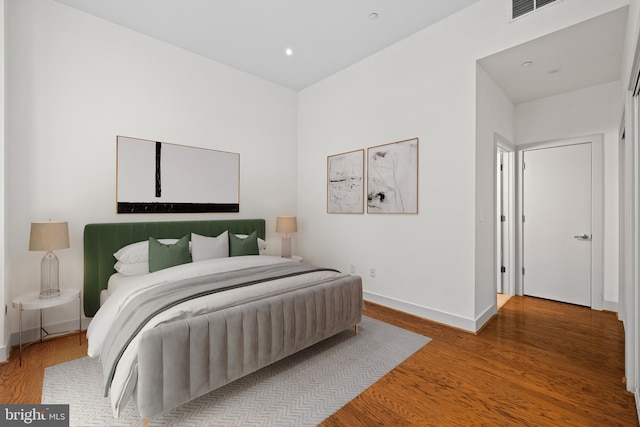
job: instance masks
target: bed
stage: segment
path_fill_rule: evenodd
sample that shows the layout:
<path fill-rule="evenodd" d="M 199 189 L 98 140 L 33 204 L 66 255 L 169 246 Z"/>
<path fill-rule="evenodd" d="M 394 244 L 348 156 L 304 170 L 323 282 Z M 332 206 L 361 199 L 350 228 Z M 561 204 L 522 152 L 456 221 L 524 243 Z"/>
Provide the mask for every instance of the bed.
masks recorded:
<path fill-rule="evenodd" d="M 265 221 L 260 219 L 148 222 L 87 224 L 84 234 L 84 309 L 86 317 L 93 317 L 87 333 L 89 356 L 101 358 L 106 394 L 110 396 L 115 417 L 130 400 L 134 400 L 141 418 L 152 418 L 347 329 L 357 329 L 363 306 L 361 277 L 264 254 Z M 121 261 L 121 249 L 144 246 L 149 258 L 145 261 L 150 271 L 123 277 L 122 268 L 114 269 Z M 158 251 L 188 250 L 189 261 L 157 267 Z M 211 256 L 211 250 L 224 251 L 224 241 L 229 242 L 228 253 L 236 256 Z M 114 287 L 114 277 L 119 279 Z"/>

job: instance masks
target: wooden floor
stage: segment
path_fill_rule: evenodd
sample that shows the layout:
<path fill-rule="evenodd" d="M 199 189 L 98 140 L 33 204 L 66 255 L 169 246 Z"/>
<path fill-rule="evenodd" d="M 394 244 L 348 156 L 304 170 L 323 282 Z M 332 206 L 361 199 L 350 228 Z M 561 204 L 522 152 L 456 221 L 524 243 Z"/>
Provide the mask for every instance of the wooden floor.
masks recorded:
<path fill-rule="evenodd" d="M 465 426 L 476 425 L 499 426 L 637 426 L 638 422 L 633 395 L 627 392 L 623 383 L 624 369 L 624 346 L 623 327 L 614 313 L 526 297 L 511 297 L 494 319 L 476 336 L 369 303 L 364 314 L 432 338 L 431 342 L 327 420 L 323 426 L 370 426 L 374 425 L 415 426 Z"/>
<path fill-rule="evenodd" d="M 497 309 L 500 310 L 504 305 L 511 297 L 511 295 L 504 294 L 502 293 L 498 293 L 497 296 Z"/>
<path fill-rule="evenodd" d="M 627 392 L 623 383 L 624 367 L 623 327 L 614 313 L 595 311 L 585 308 L 526 297 L 512 297 L 477 336 L 367 302 L 366 315 L 430 337 L 432 341 L 323 423 L 324 426 L 370 426 L 374 425 L 413 426 L 460 426 L 477 425 L 500 426 L 637 426 L 638 422 L 633 395 Z M 0 403 L 40 403 L 44 367 L 85 356 L 86 352 L 86 339 L 79 346 L 77 334 L 34 345 L 23 351 L 23 367 L 18 366 L 17 350 L 13 352 L 9 362 L 0 365 Z"/>

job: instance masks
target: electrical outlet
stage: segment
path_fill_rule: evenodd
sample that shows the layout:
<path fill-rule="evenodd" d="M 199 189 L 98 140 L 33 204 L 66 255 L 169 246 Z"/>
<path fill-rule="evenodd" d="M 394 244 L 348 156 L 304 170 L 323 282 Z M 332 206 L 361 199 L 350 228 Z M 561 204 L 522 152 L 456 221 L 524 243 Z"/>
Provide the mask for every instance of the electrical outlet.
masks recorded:
<path fill-rule="evenodd" d="M 350 273 L 353 274 L 355 273 L 355 265 L 356 264 L 352 263 L 350 265 Z"/>
<path fill-rule="evenodd" d="M 375 278 L 376 276 L 376 270 L 375 268 L 371 268 L 370 271 L 370 277 Z"/>

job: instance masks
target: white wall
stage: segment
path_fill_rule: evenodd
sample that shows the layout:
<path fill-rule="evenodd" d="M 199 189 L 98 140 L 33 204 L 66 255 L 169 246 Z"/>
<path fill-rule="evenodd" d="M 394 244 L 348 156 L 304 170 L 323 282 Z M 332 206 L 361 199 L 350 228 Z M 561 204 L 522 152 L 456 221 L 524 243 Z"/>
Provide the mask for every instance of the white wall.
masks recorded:
<path fill-rule="evenodd" d="M 476 261 L 494 251 L 494 235 L 478 225 L 481 211 L 494 213 L 493 188 L 476 189 L 476 180 L 486 183 L 493 167 L 475 160 L 488 158 L 489 145 L 476 139 L 476 60 L 628 4 L 626 0 L 565 0 L 521 19 L 510 22 L 510 0 L 482 0 L 472 6 L 301 92 L 299 98 L 299 187 L 298 212 L 301 222 L 298 235 L 301 254 L 313 262 L 333 266 L 347 271 L 353 261 L 357 272 L 364 275 L 366 298 L 444 323 L 474 331 L 480 327 L 495 300 L 492 276 L 488 277 L 491 267 L 476 271 Z M 412 137 L 420 137 L 419 168 L 419 215 L 326 215 L 326 156 Z M 368 278 L 368 269 L 376 267 L 378 277 Z"/>
<path fill-rule="evenodd" d="M 497 202 L 495 198 L 496 180 L 496 172 L 497 168 L 495 134 L 499 134 L 503 138 L 513 143 L 515 136 L 515 105 L 483 68 L 478 63 L 476 75 L 476 222 L 476 249 L 475 270 L 476 284 L 475 288 L 476 296 L 475 303 L 477 316 L 485 321 L 497 312 L 496 299 L 496 258 L 497 252 L 486 247 L 487 243 L 496 237 L 496 218 L 500 215 L 496 211 Z"/>
<path fill-rule="evenodd" d="M 638 34 L 640 30 L 640 0 L 630 0 L 629 7 L 628 19 L 625 38 L 625 42 L 621 72 L 622 89 L 625 95 L 626 94 L 631 76 L 635 52 L 636 52 L 638 38 Z"/>
<path fill-rule="evenodd" d="M 176 215 L 124 216 L 115 214 L 115 138 L 117 134 L 241 153 L 241 211 L 239 215 L 206 214 L 207 218 L 240 217 L 267 217 L 270 250 L 279 254 L 280 237 L 273 232 L 275 215 L 297 213 L 299 220 L 298 245 L 293 249 L 310 261 L 348 271 L 350 262 L 363 277 L 368 299 L 469 330 L 477 330 L 495 302 L 492 274 L 482 261 L 486 253 L 493 253 L 494 235 L 479 225 L 481 213 L 494 209 L 492 192 L 484 186 L 494 169 L 483 161 L 494 147 L 475 135 L 488 123 L 477 122 L 476 97 L 482 86 L 477 82 L 476 60 L 628 4 L 627 0 L 565 0 L 525 18 L 510 22 L 510 0 L 483 0 L 457 14 L 297 94 L 48 0 L 7 0 L 6 41 L 6 249 L 6 294 L 8 298 L 38 287 L 40 254 L 27 251 L 29 223 L 50 218 L 70 221 L 71 249 L 59 251 L 64 286 L 82 288 L 82 228 L 88 222 L 200 218 L 204 215 Z M 326 156 L 414 137 L 420 137 L 419 215 L 326 215 Z M 48 314 L 50 322 L 70 320 L 75 312 L 70 306 Z M 17 314 L 11 310 L 9 331 L 17 331 Z M 369 268 L 377 268 L 377 278 L 367 277 Z"/>
<path fill-rule="evenodd" d="M 5 247 L 6 243 L 5 236 L 5 150 L 6 143 L 5 134 L 5 30 L 5 0 L 0 0 L 0 238 L 3 243 L 0 247 L 0 310 L 3 310 L 0 314 L 0 361 L 5 360 L 7 356 L 7 345 L 9 333 L 9 323 L 5 321 L 5 306 L 8 302 L 8 293 L 5 286 Z"/>
<path fill-rule="evenodd" d="M 50 0 L 8 0 L 7 41 L 7 237 L 7 292 L 10 298 L 25 292 L 39 289 L 39 266 L 43 253 L 28 251 L 30 222 L 51 219 L 69 221 L 71 249 L 58 251 L 62 287 L 82 288 L 82 236 L 84 225 L 93 222 L 266 217 L 270 251 L 279 254 L 281 237 L 275 234 L 275 216 L 284 213 L 296 214 L 297 182 L 297 96 L 294 92 L 67 7 Z M 115 210 L 116 134 L 240 153 L 240 214 L 116 215 Z M 71 319 L 76 312 L 71 305 L 47 312 L 45 321 L 55 323 Z M 17 313 L 11 309 L 11 331 L 17 331 Z M 37 315 L 33 315 L 26 327 L 35 327 Z"/>
<path fill-rule="evenodd" d="M 516 105 L 516 145 L 596 134 L 604 134 L 604 308 L 617 311 L 618 295 L 618 254 L 619 250 L 618 237 L 618 164 L 619 130 L 622 114 L 621 81 L 609 83 Z"/>
<path fill-rule="evenodd" d="M 638 172 L 640 168 L 640 160 L 637 149 L 639 137 L 637 125 L 638 111 L 632 93 L 637 75 L 637 68 L 632 72 L 638 61 L 636 54 L 638 47 L 640 24 L 640 0 L 631 0 L 630 4 L 621 77 L 622 90 L 624 97 L 625 117 L 624 174 L 623 178 L 625 183 L 624 202 L 624 237 L 623 247 L 620 256 L 624 264 L 620 279 L 620 309 L 625 330 L 625 373 L 627 389 L 635 394 L 636 408 L 640 415 L 640 355 L 638 351 L 638 314 L 640 310 L 638 299 L 640 288 L 640 282 L 638 276 L 638 265 L 640 265 L 637 249 L 639 245 L 638 226 L 639 199 L 638 194 Z"/>

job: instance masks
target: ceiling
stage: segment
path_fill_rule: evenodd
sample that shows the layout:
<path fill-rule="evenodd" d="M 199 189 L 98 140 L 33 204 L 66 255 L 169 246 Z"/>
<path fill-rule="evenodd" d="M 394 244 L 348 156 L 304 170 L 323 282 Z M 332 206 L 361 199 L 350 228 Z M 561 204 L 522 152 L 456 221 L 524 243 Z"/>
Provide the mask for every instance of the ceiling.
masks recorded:
<path fill-rule="evenodd" d="M 300 90 L 341 70 L 465 8 L 479 0 L 219 0 L 55 0 L 61 3 L 158 39 L 294 90 Z M 287 47 L 293 51 L 291 57 L 284 54 Z M 378 18 L 370 17 L 374 12 Z"/>
<path fill-rule="evenodd" d="M 627 22 L 628 6 L 613 11 L 482 59 L 478 61 L 515 104 L 618 80 L 621 78 L 621 67 Z"/>
<path fill-rule="evenodd" d="M 337 72 L 469 6 L 478 0 L 226 0 L 55 0 L 61 3 L 158 39 L 291 89 L 300 90 Z M 482 59 L 480 63 L 515 104 L 560 93 L 618 80 L 620 76 L 628 6 Z M 293 51 L 291 57 L 284 54 L 287 47 Z M 530 66 L 521 66 L 526 62 L 531 62 Z M 377 19 L 369 17 L 375 12 Z"/>

